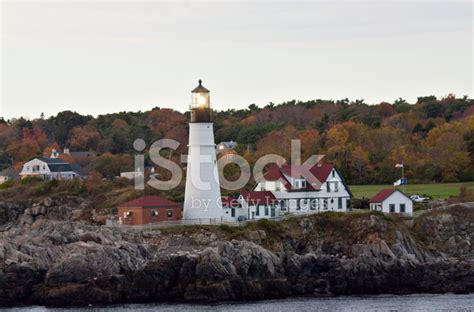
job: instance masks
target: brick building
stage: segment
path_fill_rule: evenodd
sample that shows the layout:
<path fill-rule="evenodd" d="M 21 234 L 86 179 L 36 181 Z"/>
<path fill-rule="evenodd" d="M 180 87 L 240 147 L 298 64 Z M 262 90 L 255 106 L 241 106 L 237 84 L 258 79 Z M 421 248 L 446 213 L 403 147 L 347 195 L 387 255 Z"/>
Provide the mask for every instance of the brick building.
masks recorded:
<path fill-rule="evenodd" d="M 118 220 L 120 224 L 136 225 L 166 221 L 176 221 L 182 219 L 182 204 L 178 203 L 156 196 L 146 196 L 121 204 L 118 208 Z"/>

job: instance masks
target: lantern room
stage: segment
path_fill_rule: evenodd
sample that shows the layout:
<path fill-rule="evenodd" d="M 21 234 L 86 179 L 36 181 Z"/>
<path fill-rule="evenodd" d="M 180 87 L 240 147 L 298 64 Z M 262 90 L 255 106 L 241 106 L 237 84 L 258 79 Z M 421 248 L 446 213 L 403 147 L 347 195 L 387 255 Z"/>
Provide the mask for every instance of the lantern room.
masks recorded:
<path fill-rule="evenodd" d="M 191 122 L 211 122 L 210 96 L 210 91 L 203 86 L 202 85 L 202 80 L 199 80 L 199 84 L 196 88 L 191 91 L 192 96 L 191 107 Z"/>

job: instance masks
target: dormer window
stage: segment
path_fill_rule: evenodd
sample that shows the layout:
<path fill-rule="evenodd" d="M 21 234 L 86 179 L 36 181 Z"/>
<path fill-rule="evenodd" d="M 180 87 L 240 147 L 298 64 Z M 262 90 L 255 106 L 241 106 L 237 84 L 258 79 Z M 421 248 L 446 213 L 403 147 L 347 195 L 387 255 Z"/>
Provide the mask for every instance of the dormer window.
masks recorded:
<path fill-rule="evenodd" d="M 295 179 L 295 188 L 305 188 L 306 186 L 306 181 L 303 179 Z"/>

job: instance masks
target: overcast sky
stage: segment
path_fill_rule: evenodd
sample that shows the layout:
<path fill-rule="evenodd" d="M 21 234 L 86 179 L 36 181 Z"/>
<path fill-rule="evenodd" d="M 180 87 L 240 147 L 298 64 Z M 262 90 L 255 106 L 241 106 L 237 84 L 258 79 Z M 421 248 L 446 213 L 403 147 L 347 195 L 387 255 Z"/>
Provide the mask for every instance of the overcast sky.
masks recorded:
<path fill-rule="evenodd" d="M 148 110 L 156 106 L 186 111 L 190 101 L 190 93 L 200 77 L 211 91 L 211 100 L 214 109 L 244 108 L 253 102 L 260 106 L 295 99 L 364 99 L 369 103 L 394 100 L 400 96 L 414 103 L 417 96 L 428 95 L 445 96 L 450 93 L 473 96 L 472 35 L 473 10 L 471 1 L 347 1 L 273 2 L 256 1 L 206 2 L 185 1 L 181 2 L 135 1 L 118 2 L 76 1 L 30 2 L 2 1 L 1 94 L 0 116 L 37 118 L 43 111 L 47 117 L 67 109 L 93 115 L 122 111 Z"/>

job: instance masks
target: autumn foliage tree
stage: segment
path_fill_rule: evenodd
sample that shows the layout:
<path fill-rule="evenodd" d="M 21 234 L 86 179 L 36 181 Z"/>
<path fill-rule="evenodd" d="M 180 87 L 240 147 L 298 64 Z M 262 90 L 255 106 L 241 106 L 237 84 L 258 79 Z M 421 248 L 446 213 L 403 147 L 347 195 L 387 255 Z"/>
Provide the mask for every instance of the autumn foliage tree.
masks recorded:
<path fill-rule="evenodd" d="M 76 127 L 72 129 L 69 141 L 69 145 L 71 149 L 80 150 L 96 150 L 98 145 L 102 139 L 101 135 L 96 128 L 90 125 Z"/>

